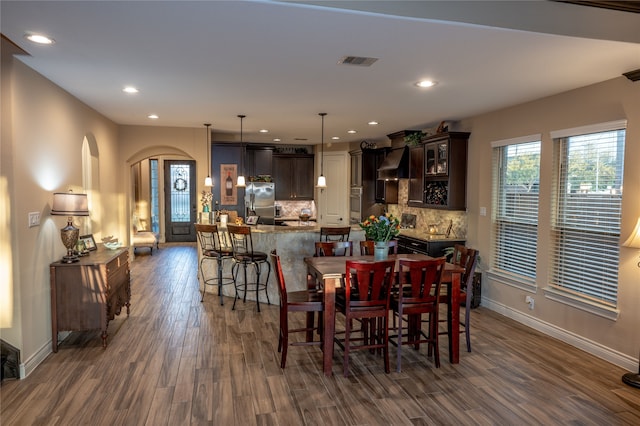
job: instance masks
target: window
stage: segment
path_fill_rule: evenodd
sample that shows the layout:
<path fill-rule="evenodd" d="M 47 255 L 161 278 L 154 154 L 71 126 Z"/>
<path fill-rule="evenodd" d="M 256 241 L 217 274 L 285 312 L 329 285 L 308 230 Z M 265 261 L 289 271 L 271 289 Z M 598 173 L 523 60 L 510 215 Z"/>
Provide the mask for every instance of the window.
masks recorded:
<path fill-rule="evenodd" d="M 159 188 L 158 165 L 158 159 L 150 159 L 150 168 L 151 200 L 151 230 L 155 233 L 159 233 Z"/>
<path fill-rule="evenodd" d="M 494 176 L 493 187 L 494 201 L 493 233 L 494 241 L 492 271 L 513 276 L 517 281 L 535 285 L 536 271 L 540 164 L 540 134 L 493 143 L 493 163 Z"/>
<path fill-rule="evenodd" d="M 617 290 L 621 209 L 622 200 L 625 133 L 626 122 L 619 121 L 581 128 L 552 132 L 555 152 L 554 162 L 556 169 L 554 187 L 554 206 L 552 219 L 550 277 L 552 289 L 559 290 L 576 300 L 582 300 L 587 303 L 615 308 L 617 303 Z"/>

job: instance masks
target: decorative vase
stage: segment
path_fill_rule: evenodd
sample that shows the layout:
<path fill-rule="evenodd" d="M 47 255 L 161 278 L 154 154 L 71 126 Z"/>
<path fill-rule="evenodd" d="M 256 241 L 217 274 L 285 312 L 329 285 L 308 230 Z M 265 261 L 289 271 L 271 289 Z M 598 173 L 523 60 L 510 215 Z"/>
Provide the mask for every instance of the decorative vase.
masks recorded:
<path fill-rule="evenodd" d="M 377 241 L 375 242 L 374 243 L 374 260 L 376 261 L 387 260 L 388 258 L 389 250 L 388 243 L 384 241 Z"/>
<path fill-rule="evenodd" d="M 209 213 L 209 205 L 205 204 L 203 207 L 203 212 L 207 213 L 208 211 Z"/>

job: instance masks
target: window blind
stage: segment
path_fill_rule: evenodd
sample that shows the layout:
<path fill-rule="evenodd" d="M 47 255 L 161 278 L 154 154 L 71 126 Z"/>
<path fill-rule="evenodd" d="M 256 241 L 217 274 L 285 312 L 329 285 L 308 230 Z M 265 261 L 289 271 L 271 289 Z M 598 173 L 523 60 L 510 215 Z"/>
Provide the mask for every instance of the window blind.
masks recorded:
<path fill-rule="evenodd" d="M 507 141 L 493 143 L 493 192 L 494 196 L 493 203 L 493 253 L 492 270 L 506 272 L 512 275 L 535 279 L 536 275 L 539 185 L 540 155 L 541 143 L 537 134 L 538 140 L 513 139 L 514 143 Z"/>
<path fill-rule="evenodd" d="M 554 206 L 551 241 L 551 284 L 575 294 L 613 306 L 617 303 L 618 266 L 623 177 L 625 129 L 599 131 L 595 133 L 579 134 L 579 129 L 575 129 L 577 136 L 565 136 L 554 139 L 556 172 L 554 176 Z"/>

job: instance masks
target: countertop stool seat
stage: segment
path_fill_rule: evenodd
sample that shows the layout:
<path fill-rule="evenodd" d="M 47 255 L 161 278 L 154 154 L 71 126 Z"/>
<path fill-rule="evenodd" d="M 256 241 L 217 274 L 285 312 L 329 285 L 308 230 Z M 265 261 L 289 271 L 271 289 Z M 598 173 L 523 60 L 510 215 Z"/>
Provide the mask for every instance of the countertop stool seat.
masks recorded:
<path fill-rule="evenodd" d="M 223 267 L 225 261 L 231 261 L 233 258 L 233 252 L 231 247 L 226 247 L 222 245 L 217 225 L 213 224 L 195 224 L 196 233 L 201 247 L 202 256 L 200 261 L 199 268 L 203 283 L 203 288 L 201 301 L 203 303 L 207 285 L 218 285 L 218 295 L 220 299 L 220 305 L 223 305 L 222 286 L 227 285 L 234 284 L 233 276 L 223 276 Z M 207 262 L 216 262 L 217 275 L 210 277 L 206 277 L 203 265 Z"/>
<path fill-rule="evenodd" d="M 270 304 L 267 286 L 271 270 L 271 266 L 268 255 L 263 252 L 253 250 L 253 246 L 251 234 L 251 228 L 248 226 L 240 226 L 228 224 L 227 229 L 231 241 L 233 252 L 233 258 L 234 264 L 232 268 L 236 292 L 232 309 L 235 309 L 236 303 L 239 298 L 239 291 L 243 290 L 243 302 L 246 302 L 247 291 L 251 285 L 255 286 L 257 311 L 260 312 L 259 290 L 264 289 L 268 304 Z M 248 282 L 247 275 L 247 266 L 253 265 L 257 280 L 253 283 Z M 260 279 L 263 265 L 267 265 L 267 275 L 263 283 Z M 244 282 L 239 282 L 238 277 L 238 273 L 241 266 L 243 268 Z"/>

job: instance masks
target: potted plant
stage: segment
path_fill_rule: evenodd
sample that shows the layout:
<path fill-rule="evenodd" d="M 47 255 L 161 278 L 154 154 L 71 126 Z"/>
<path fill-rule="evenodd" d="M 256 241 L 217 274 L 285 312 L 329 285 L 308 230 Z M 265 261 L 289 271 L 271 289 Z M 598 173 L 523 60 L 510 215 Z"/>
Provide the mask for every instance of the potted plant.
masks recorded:
<path fill-rule="evenodd" d="M 411 133 L 404 137 L 404 141 L 407 146 L 416 146 L 420 144 L 422 140 L 422 138 L 426 136 L 426 133 L 425 133 L 421 131 L 416 131 L 418 132 Z"/>
<path fill-rule="evenodd" d="M 400 221 L 396 217 L 389 213 L 377 217 L 374 215 L 369 216 L 366 220 L 358 225 L 364 230 L 366 239 L 374 241 L 375 245 L 374 250 L 374 260 L 382 260 L 388 258 L 388 243 L 391 239 L 399 234 L 400 230 Z"/>

